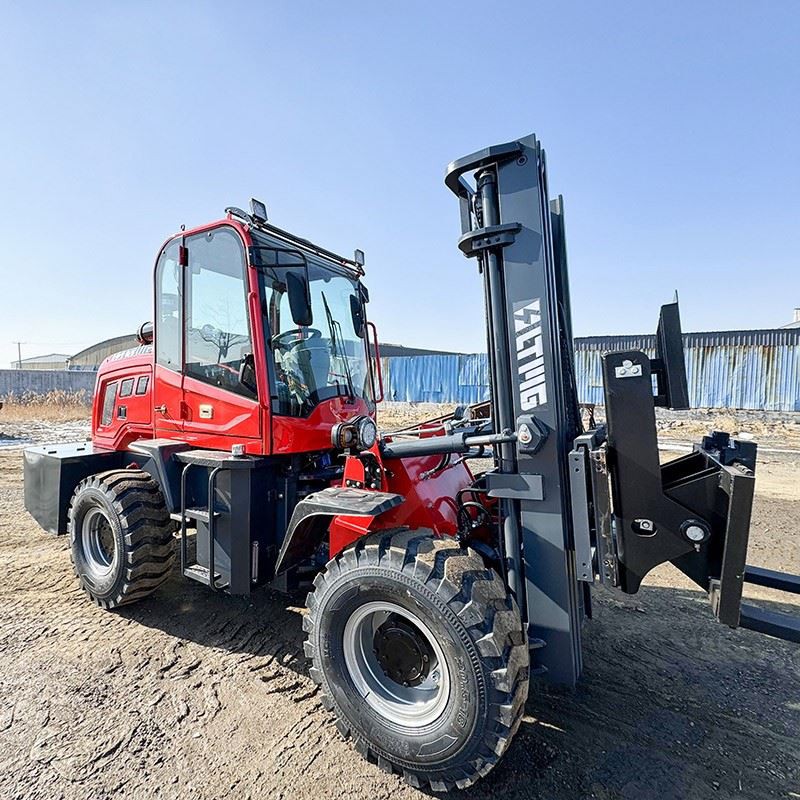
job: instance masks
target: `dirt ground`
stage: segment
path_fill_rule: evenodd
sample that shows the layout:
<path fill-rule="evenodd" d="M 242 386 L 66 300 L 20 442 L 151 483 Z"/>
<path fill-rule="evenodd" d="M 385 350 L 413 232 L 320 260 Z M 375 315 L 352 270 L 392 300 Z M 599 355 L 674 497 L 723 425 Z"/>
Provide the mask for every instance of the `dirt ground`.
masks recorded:
<path fill-rule="evenodd" d="M 424 795 L 363 761 L 337 733 L 331 717 L 322 708 L 302 652 L 301 609 L 279 595 L 261 591 L 247 601 L 217 594 L 176 575 L 148 599 L 118 612 L 105 612 L 89 604 L 72 576 L 65 538 L 44 534 L 23 510 L 20 446 L 29 441 L 80 438 L 83 423 L 18 423 L 0 429 L 0 762 L 0 798 L 278 798 L 420 798 Z M 575 692 L 533 688 L 522 727 L 502 762 L 486 780 L 456 798 L 682 800 L 689 798 L 800 798 L 800 647 L 744 631 L 732 631 L 714 622 L 705 597 L 670 568 L 658 568 L 635 597 L 595 591 L 595 618 L 584 627 L 585 676 Z M 759 462 L 750 562 L 800 573 L 797 522 L 800 511 L 800 453 L 766 453 Z"/>

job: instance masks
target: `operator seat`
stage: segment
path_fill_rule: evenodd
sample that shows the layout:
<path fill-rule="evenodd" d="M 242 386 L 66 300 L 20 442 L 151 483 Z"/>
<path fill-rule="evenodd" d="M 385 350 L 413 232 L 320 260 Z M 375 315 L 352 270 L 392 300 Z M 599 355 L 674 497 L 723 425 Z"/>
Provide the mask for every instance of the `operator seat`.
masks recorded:
<path fill-rule="evenodd" d="M 293 363 L 291 369 L 297 376 L 302 378 L 310 393 L 314 392 L 327 385 L 331 361 L 329 345 L 328 341 L 320 338 L 302 339 L 287 352 L 288 359 Z"/>

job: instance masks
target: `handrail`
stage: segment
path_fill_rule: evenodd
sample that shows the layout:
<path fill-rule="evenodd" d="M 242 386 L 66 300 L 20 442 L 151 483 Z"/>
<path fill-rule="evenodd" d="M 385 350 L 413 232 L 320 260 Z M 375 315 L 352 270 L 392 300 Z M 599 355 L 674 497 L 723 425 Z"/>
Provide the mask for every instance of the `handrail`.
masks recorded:
<path fill-rule="evenodd" d="M 367 326 L 371 328 L 373 337 L 373 343 L 375 351 L 375 358 L 378 381 L 380 389 L 380 397 L 377 397 L 377 393 L 375 391 L 376 388 L 373 384 L 373 393 L 376 394 L 375 401 L 376 403 L 384 401 L 384 388 L 382 374 L 382 368 L 380 360 L 380 352 L 378 338 L 377 329 L 374 323 L 368 320 Z"/>

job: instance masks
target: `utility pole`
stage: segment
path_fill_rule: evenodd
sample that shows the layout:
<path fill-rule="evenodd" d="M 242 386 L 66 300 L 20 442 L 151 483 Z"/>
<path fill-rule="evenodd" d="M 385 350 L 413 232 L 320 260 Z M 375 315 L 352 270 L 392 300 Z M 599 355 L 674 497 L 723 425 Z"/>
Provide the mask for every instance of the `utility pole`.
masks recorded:
<path fill-rule="evenodd" d="M 16 341 L 12 343 L 17 345 L 18 353 L 17 369 L 21 369 L 21 344 L 24 343 L 20 341 Z"/>

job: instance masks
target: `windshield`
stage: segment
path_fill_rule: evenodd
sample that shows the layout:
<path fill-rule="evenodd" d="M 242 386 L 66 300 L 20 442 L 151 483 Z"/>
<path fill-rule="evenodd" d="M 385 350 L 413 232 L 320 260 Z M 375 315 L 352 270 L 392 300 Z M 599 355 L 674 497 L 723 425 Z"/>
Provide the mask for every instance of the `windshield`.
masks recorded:
<path fill-rule="evenodd" d="M 263 267 L 259 270 L 264 289 L 267 335 L 275 365 L 276 400 L 273 413 L 292 416 L 306 416 L 322 401 L 337 397 L 364 399 L 372 407 L 371 379 L 365 340 L 357 334 L 352 308 L 363 309 L 357 284 L 346 276 L 334 273 L 310 260 L 308 266 L 312 320 L 310 326 L 297 326 L 292 318 L 287 287 L 287 273 L 304 274 L 302 267 Z"/>

